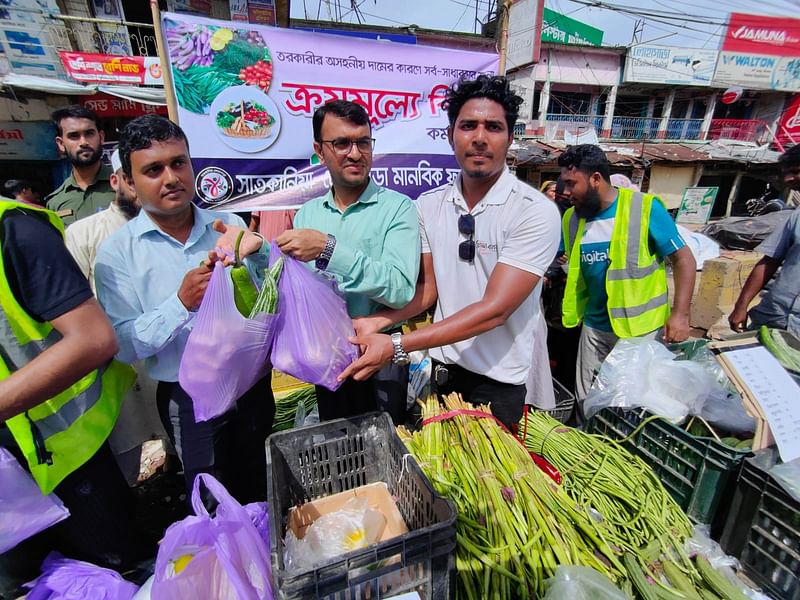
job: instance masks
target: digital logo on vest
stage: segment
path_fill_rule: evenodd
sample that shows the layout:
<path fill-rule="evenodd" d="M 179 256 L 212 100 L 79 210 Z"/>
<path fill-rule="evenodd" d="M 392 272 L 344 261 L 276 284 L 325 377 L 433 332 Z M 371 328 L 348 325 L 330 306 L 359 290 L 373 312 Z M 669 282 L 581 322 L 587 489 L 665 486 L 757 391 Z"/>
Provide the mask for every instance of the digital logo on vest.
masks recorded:
<path fill-rule="evenodd" d="M 222 202 L 230 198 L 233 194 L 234 189 L 232 177 L 224 170 L 214 166 L 205 168 L 197 175 L 195 183 L 198 195 L 204 201 L 211 204 Z"/>

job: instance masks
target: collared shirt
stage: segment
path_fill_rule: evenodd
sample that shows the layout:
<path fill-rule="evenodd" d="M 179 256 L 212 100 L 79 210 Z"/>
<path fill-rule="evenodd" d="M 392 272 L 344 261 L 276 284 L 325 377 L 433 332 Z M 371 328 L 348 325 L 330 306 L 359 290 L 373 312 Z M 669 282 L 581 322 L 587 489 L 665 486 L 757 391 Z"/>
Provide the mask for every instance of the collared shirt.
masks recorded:
<path fill-rule="evenodd" d="M 781 262 L 781 268 L 770 284 L 768 289 L 762 296 L 760 303 L 750 311 L 751 327 L 755 328 L 761 325 L 787 329 L 796 335 L 800 335 L 800 210 L 796 209 L 782 226 L 773 231 L 755 250 Z"/>
<path fill-rule="evenodd" d="M 109 317 L 117 335 L 120 347 L 117 357 L 123 362 L 132 363 L 143 358 L 148 375 L 156 381 L 177 382 L 180 362 L 196 313 L 186 309 L 178 297 L 178 291 L 186 273 L 198 266 L 215 246 L 220 234 L 212 229 L 214 219 L 245 228 L 244 222 L 235 214 L 210 211 L 194 207 L 194 224 L 185 245 L 161 231 L 144 210 L 101 244 L 97 254 L 95 269 L 95 280 L 98 299 Z M 268 250 L 264 244 L 260 252 L 247 261 L 253 275 L 266 266 Z"/>
<path fill-rule="evenodd" d="M 402 308 L 414 297 L 420 261 L 420 239 L 417 215 L 412 202 L 407 196 L 379 186 L 370 179 L 367 187 L 354 204 L 341 211 L 334 201 L 333 190 L 303 205 L 294 218 L 294 227 L 314 229 L 336 237 L 336 245 L 326 271 L 336 277 L 340 290 L 345 295 L 349 316 L 356 317 L 369 315 L 385 307 Z"/>
<path fill-rule="evenodd" d="M 438 322 L 481 300 L 484 296 L 488 282 L 497 264 L 502 263 L 542 277 L 553 260 L 560 239 L 559 214 L 555 204 L 538 191 L 519 180 L 507 168 L 498 180 L 471 212 L 474 217 L 476 253 L 473 263 L 459 259 L 458 245 L 469 238 L 459 232 L 458 223 L 459 217 L 470 212 L 461 190 L 461 174 L 455 182 L 422 195 L 417 201 L 422 241 L 422 253 L 431 253 L 438 293 L 434 322 Z M 470 339 L 430 350 L 431 357 L 442 362 L 454 364 L 504 383 L 519 385 L 526 382 L 532 362 L 534 323 L 539 316 L 541 284 L 537 284 L 533 291 L 502 325 Z"/>
<path fill-rule="evenodd" d="M 60 186 L 45 198 L 47 208 L 55 212 L 72 209 L 72 216 L 62 217 L 64 224 L 68 225 L 78 220 L 94 214 L 110 205 L 116 195 L 110 183 L 111 168 L 106 165 L 102 165 L 93 183 L 83 190 L 78 186 L 72 173 Z"/>
<path fill-rule="evenodd" d="M 96 293 L 94 278 L 94 266 L 98 249 L 101 243 L 113 233 L 127 223 L 129 219 L 115 203 L 111 203 L 107 209 L 72 224 L 66 228 L 64 240 L 67 248 L 92 286 L 92 290 Z"/>

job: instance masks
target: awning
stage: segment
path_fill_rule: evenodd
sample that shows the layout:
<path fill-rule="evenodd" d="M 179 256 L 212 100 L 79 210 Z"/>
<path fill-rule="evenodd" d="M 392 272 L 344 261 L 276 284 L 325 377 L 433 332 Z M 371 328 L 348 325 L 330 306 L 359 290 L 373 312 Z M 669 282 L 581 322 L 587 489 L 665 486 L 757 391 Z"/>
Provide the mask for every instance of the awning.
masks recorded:
<path fill-rule="evenodd" d="M 99 91 L 114 95 L 132 101 L 154 105 L 166 105 L 166 100 L 164 88 L 156 87 L 144 87 L 89 84 L 87 85 L 70 82 L 59 79 L 9 73 L 0 79 L 0 86 L 31 90 L 58 95 L 91 95 Z"/>

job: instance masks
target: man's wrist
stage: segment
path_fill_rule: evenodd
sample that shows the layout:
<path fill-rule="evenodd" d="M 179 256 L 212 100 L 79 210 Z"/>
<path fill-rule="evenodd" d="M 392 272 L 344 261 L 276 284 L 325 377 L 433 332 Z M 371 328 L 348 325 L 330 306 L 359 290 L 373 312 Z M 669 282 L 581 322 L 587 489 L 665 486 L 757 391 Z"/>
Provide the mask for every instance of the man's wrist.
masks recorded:
<path fill-rule="evenodd" d="M 327 234 L 326 242 L 325 245 L 315 261 L 315 267 L 319 270 L 326 270 L 333 254 L 336 243 L 336 239 L 332 234 Z"/>

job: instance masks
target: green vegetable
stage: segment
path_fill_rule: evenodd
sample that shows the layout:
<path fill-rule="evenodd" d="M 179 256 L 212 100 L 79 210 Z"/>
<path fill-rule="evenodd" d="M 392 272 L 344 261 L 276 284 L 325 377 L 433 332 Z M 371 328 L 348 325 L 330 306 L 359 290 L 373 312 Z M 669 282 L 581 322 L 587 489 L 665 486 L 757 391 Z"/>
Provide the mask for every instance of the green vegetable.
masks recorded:
<path fill-rule="evenodd" d="M 212 67 L 219 71 L 234 74 L 238 76 L 240 70 L 255 63 L 259 60 L 265 59 L 269 61 L 269 53 L 265 49 L 248 43 L 242 40 L 235 39 L 228 43 L 223 51 L 216 53 Z"/>
<path fill-rule="evenodd" d="M 173 68 L 173 79 L 175 86 L 177 98 L 181 106 L 193 112 L 201 114 L 206 113 L 208 107 L 220 92 L 227 88 L 241 83 L 237 75 L 218 70 L 211 66 L 202 66 L 194 64 L 183 71 L 177 68 Z"/>
<path fill-rule="evenodd" d="M 229 112 L 219 111 L 216 118 L 216 123 L 218 127 L 223 128 L 227 128 L 231 127 L 236 119 L 236 116 Z"/>
<path fill-rule="evenodd" d="M 695 586 L 689 578 L 680 568 L 677 564 L 670 560 L 666 559 L 661 561 L 661 566 L 665 575 L 676 590 L 691 600 L 702 600 L 699 595 Z"/>
<path fill-rule="evenodd" d="M 761 326 L 759 330 L 759 338 L 762 343 L 775 357 L 781 364 L 784 368 L 800 372 L 800 351 L 796 350 L 788 345 L 780 331 L 776 329 L 771 329 L 765 326 Z"/>
<path fill-rule="evenodd" d="M 258 297 L 258 291 L 250 276 L 248 269 L 243 264 L 240 258 L 239 250 L 244 231 L 240 231 L 235 241 L 234 254 L 234 258 L 235 264 L 230 273 L 233 283 L 234 300 L 237 308 L 243 316 L 249 317 Z"/>
<path fill-rule="evenodd" d="M 272 433 L 293 428 L 297 409 L 300 403 L 303 403 L 306 413 L 311 412 L 316 405 L 316 394 L 314 386 L 308 385 L 284 396 L 276 395 L 275 402 L 276 410 L 273 422 Z"/>
<path fill-rule="evenodd" d="M 714 569 L 705 556 L 699 555 L 695 559 L 695 566 L 706 584 L 710 587 L 712 591 L 718 595 L 724 600 L 747 600 L 747 596 L 740 591 L 721 573 Z"/>
<path fill-rule="evenodd" d="M 276 314 L 278 303 L 278 291 L 277 284 L 280 278 L 283 267 L 283 257 L 279 256 L 271 267 L 264 270 L 264 282 L 250 314 L 250 318 L 254 318 L 258 313 Z"/>
<path fill-rule="evenodd" d="M 753 438 L 749 438 L 749 439 L 742 440 L 737 443 L 735 447 L 738 449 L 751 449 L 752 447 L 753 442 Z"/>
<path fill-rule="evenodd" d="M 737 448 L 740 442 L 739 438 L 734 437 L 725 437 L 720 439 L 720 442 L 730 447 Z"/>
<path fill-rule="evenodd" d="M 643 600 L 658 600 L 658 595 L 655 590 L 656 585 L 648 581 L 646 576 L 634 555 L 630 553 L 626 553 L 623 557 L 623 561 L 629 578 L 632 582 L 639 596 Z"/>

